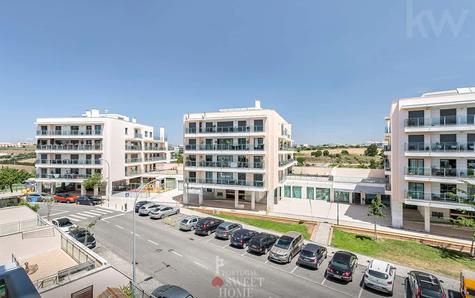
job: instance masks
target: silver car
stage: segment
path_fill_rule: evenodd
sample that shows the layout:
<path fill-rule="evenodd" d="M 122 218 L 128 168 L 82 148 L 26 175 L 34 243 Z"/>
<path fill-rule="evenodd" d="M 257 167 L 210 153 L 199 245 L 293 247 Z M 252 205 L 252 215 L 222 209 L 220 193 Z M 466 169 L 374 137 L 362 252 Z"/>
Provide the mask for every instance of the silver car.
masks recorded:
<path fill-rule="evenodd" d="M 197 223 L 200 219 L 200 217 L 196 216 L 188 216 L 180 221 L 179 225 L 179 229 L 185 231 L 190 231 L 195 229 Z"/>
<path fill-rule="evenodd" d="M 179 214 L 180 210 L 178 207 L 162 206 L 158 208 L 156 208 L 150 211 L 150 218 L 155 219 L 161 219 L 171 215 Z"/>
<path fill-rule="evenodd" d="M 299 253 L 303 246 L 303 237 L 301 233 L 295 232 L 288 232 L 279 238 L 275 243 L 269 252 L 268 259 L 275 262 L 284 263 L 290 263 L 292 259 L 295 255 Z"/>
<path fill-rule="evenodd" d="M 229 222 L 223 222 L 225 223 L 221 223 L 217 228 L 215 232 L 215 238 L 224 239 L 230 239 L 230 237 L 234 231 L 235 231 L 242 228 L 242 225 L 240 224 Z"/>
<path fill-rule="evenodd" d="M 139 208 L 139 215 L 143 216 L 148 215 L 152 209 L 154 209 L 159 207 L 162 206 L 156 203 L 149 203 L 144 205 Z"/>

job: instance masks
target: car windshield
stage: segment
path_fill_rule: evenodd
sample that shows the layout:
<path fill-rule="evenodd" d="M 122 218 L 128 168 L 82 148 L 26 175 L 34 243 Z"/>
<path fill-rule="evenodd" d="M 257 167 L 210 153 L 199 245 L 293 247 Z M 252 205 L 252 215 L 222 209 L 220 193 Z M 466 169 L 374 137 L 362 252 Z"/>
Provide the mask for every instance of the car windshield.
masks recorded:
<path fill-rule="evenodd" d="M 435 297 L 439 297 L 441 290 L 441 288 L 437 278 L 433 276 L 429 275 L 422 274 L 418 275 L 418 280 L 421 291 L 422 296 Z"/>
<path fill-rule="evenodd" d="M 181 223 L 186 224 L 190 223 L 188 222 L 192 220 L 190 219 L 183 219 L 181 222 Z"/>
<path fill-rule="evenodd" d="M 218 226 L 217 229 L 218 230 L 222 231 L 226 231 L 227 229 L 226 228 L 222 226 Z"/>
<path fill-rule="evenodd" d="M 302 250 L 300 254 L 305 257 L 315 257 L 315 252 L 307 250 Z"/>
<path fill-rule="evenodd" d="M 57 222 L 58 222 L 58 226 L 61 227 L 72 225 L 72 223 L 69 219 L 65 218 L 61 218 L 63 219 L 58 219 Z"/>
<path fill-rule="evenodd" d="M 381 272 L 373 270 L 368 270 L 369 275 L 370 275 L 377 278 L 382 279 L 388 279 L 388 274 Z"/>
<path fill-rule="evenodd" d="M 287 249 L 290 245 L 292 241 L 292 238 L 288 237 L 282 237 L 276 242 L 275 246 L 279 248 Z"/>
<path fill-rule="evenodd" d="M 335 254 L 331 261 L 331 265 L 335 268 L 339 270 L 348 270 L 349 268 L 350 257 L 345 255 L 339 254 Z"/>

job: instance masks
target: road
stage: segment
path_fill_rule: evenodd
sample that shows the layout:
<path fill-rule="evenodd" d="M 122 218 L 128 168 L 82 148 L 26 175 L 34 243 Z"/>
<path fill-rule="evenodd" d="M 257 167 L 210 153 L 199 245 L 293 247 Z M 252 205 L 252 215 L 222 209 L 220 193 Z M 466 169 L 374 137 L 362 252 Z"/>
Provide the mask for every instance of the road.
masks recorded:
<path fill-rule="evenodd" d="M 174 224 L 185 215 L 180 214 L 163 220 L 153 220 L 147 217 L 136 216 L 137 265 L 140 270 L 160 281 L 161 283 L 178 285 L 186 289 L 196 297 L 350 297 L 363 298 L 388 296 L 362 287 L 361 282 L 365 268 L 359 265 L 354 275 L 353 281 L 348 284 L 325 278 L 324 271 L 330 258 L 325 260 L 320 270 L 310 270 L 296 265 L 296 257 L 290 264 L 282 265 L 267 261 L 267 257 L 250 254 L 246 250 L 230 247 L 228 241 L 215 239 L 214 235 L 202 237 L 190 232 L 179 231 Z M 132 213 L 123 213 L 116 211 L 104 212 L 104 208 L 61 204 L 55 204 L 50 218 L 65 216 L 71 218 L 87 214 L 91 215 L 101 210 L 105 213 L 95 227 L 95 235 L 99 247 L 103 246 L 131 263 L 132 247 Z M 404 278 L 396 277 L 393 297 L 405 297 Z M 88 217 L 82 220 L 76 220 L 76 224 L 84 226 L 95 217 Z M 43 216 L 46 210 L 43 205 L 39 212 Z M 221 281 L 225 282 L 220 287 Z"/>

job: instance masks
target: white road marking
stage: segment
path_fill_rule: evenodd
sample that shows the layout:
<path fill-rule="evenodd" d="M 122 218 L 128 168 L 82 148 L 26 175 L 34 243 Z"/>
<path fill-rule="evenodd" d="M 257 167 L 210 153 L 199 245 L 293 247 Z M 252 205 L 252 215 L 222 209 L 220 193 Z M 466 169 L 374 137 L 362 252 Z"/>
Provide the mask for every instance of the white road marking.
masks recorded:
<path fill-rule="evenodd" d="M 120 213 L 122 214 L 117 214 L 112 216 L 106 217 L 101 220 L 104 220 L 109 219 L 121 216 L 122 216 L 126 213 Z"/>
<path fill-rule="evenodd" d="M 95 209 L 91 211 L 90 209 L 89 211 L 102 214 L 108 214 L 111 212 L 106 212 L 102 210 L 98 209 Z"/>
<path fill-rule="evenodd" d="M 95 217 L 104 215 L 102 214 L 91 211 L 83 211 L 83 213 L 89 214 L 95 216 Z"/>
<path fill-rule="evenodd" d="M 107 223 L 110 223 L 110 221 L 106 220 L 101 220 Z"/>
<path fill-rule="evenodd" d="M 193 261 L 194 264 L 203 268 L 207 269 L 208 268 L 204 265 L 196 261 Z"/>
<path fill-rule="evenodd" d="M 263 263 L 265 264 L 269 263 L 269 259 L 268 259 Z"/>
<path fill-rule="evenodd" d="M 183 257 L 183 255 L 181 255 L 181 254 L 177 252 L 172 250 L 171 253 L 172 253 L 178 256 Z"/>
<path fill-rule="evenodd" d="M 154 245 L 158 246 L 159 244 L 151 240 L 147 240 L 148 242 Z"/>
<path fill-rule="evenodd" d="M 363 288 L 362 286 L 359 292 L 358 297 L 359 298 L 360 298 L 362 294 Z"/>
<path fill-rule="evenodd" d="M 323 282 L 322 280 L 321 285 L 325 285 L 324 284 L 327 279 L 324 277 Z"/>
<path fill-rule="evenodd" d="M 224 249 L 229 246 L 230 246 L 230 244 L 226 244 L 226 245 L 222 247 Z"/>
<path fill-rule="evenodd" d="M 118 228 L 124 230 L 125 228 L 119 225 L 114 225 Z"/>
<path fill-rule="evenodd" d="M 101 208 L 96 210 L 101 211 L 107 213 L 112 213 L 116 212 L 112 210 L 104 209 Z"/>
<path fill-rule="evenodd" d="M 214 237 L 212 237 L 207 240 L 205 241 L 209 242 L 214 239 L 216 238 Z"/>
<path fill-rule="evenodd" d="M 68 217 L 77 219 L 82 220 L 86 219 L 86 218 L 75 214 L 72 214 L 68 215 Z"/>
<path fill-rule="evenodd" d="M 141 235 L 137 233 L 134 234 L 138 237 L 141 237 Z M 133 234 L 132 230 L 131 232 L 130 230 L 130 234 Z"/>
<path fill-rule="evenodd" d="M 71 211 L 62 211 L 60 212 L 55 213 L 49 215 L 51 216 L 49 217 L 59 215 L 61 214 L 68 213 Z M 42 216 L 45 217 L 47 217 L 47 215 Z"/>
<path fill-rule="evenodd" d="M 243 256 L 247 254 L 247 251 L 246 251 L 242 254 L 240 255 Z"/>
<path fill-rule="evenodd" d="M 289 273 L 293 274 L 298 267 L 299 266 L 295 266 L 295 268 L 293 268 L 293 270 Z"/>
<path fill-rule="evenodd" d="M 77 215 L 79 215 L 85 217 L 91 218 L 92 217 L 97 217 L 95 216 L 81 213 L 77 213 Z"/>

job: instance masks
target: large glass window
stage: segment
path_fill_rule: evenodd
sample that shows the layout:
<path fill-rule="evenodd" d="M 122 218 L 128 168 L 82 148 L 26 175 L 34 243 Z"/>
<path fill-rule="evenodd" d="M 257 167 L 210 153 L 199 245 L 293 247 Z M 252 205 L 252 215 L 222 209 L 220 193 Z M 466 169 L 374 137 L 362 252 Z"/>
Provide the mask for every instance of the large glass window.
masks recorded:
<path fill-rule="evenodd" d="M 335 202 L 345 203 L 349 203 L 349 194 L 351 193 L 344 191 L 335 191 Z"/>
<path fill-rule="evenodd" d="M 307 187 L 307 199 L 313 200 L 315 197 L 315 188 L 313 187 Z"/>
<path fill-rule="evenodd" d="M 441 109 L 440 112 L 440 124 L 443 125 L 449 125 L 456 124 L 456 109 Z"/>
<path fill-rule="evenodd" d="M 301 197 L 301 191 L 302 187 L 300 186 L 293 186 L 292 189 L 292 196 L 293 198 L 297 198 L 300 199 Z"/>
<path fill-rule="evenodd" d="M 329 201 L 330 199 L 330 189 L 326 188 L 316 188 L 315 191 L 315 199 L 320 200 Z"/>
<path fill-rule="evenodd" d="M 290 198 L 291 196 L 291 186 L 285 185 L 284 188 L 284 197 Z"/>
<path fill-rule="evenodd" d="M 422 159 L 409 159 L 408 162 L 408 167 L 407 174 L 410 175 L 424 175 L 424 160 Z"/>
<path fill-rule="evenodd" d="M 424 199 L 424 185 L 423 183 L 409 182 L 408 185 L 408 198 L 413 199 Z"/>
<path fill-rule="evenodd" d="M 475 160 L 467 160 L 467 175 L 470 177 L 474 177 L 475 175 Z"/>

